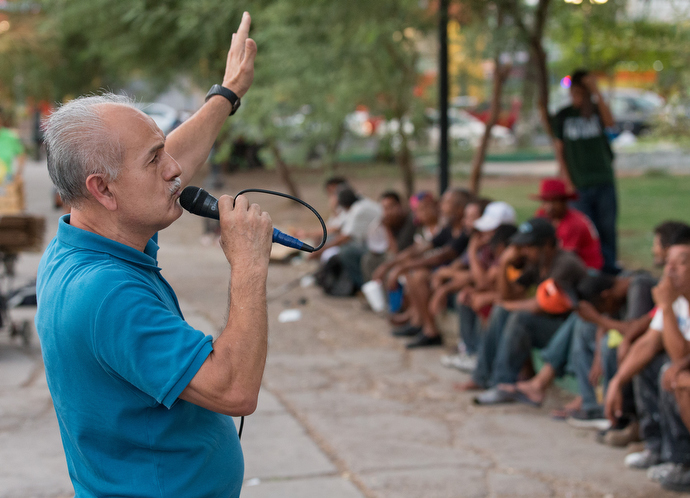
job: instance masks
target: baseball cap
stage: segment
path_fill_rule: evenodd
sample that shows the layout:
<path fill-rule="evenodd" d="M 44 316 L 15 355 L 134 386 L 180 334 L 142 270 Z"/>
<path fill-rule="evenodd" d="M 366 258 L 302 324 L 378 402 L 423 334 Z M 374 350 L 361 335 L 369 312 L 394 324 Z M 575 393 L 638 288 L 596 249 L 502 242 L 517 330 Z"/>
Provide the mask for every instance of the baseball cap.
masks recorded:
<path fill-rule="evenodd" d="M 503 224 L 514 224 L 516 220 L 516 213 L 513 207 L 508 204 L 508 203 L 500 201 L 496 201 L 488 204 L 484 210 L 484 214 L 474 222 L 474 228 L 481 232 L 485 232 L 494 230 Z"/>
<path fill-rule="evenodd" d="M 510 242 L 515 245 L 522 246 L 543 246 L 549 241 L 556 241 L 556 233 L 554 228 L 550 221 L 544 218 L 537 218 L 528 220 L 520 225 L 516 234 L 511 238 Z"/>

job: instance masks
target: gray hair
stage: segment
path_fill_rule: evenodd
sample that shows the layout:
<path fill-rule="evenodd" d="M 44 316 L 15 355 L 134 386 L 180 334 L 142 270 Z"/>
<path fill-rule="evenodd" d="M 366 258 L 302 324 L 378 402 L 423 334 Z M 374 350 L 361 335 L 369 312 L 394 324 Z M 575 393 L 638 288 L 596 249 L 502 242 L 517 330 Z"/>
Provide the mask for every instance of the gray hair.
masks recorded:
<path fill-rule="evenodd" d="M 97 107 L 103 104 L 116 104 L 134 107 L 134 101 L 127 96 L 105 93 L 101 95 L 79 97 L 63 105 L 48 117 L 43 126 L 45 134 L 48 168 L 51 179 L 64 202 L 78 207 L 89 195 L 86 185 L 86 179 L 93 174 L 102 175 L 106 181 L 113 181 L 118 177 L 124 157 L 125 148 L 107 127 Z"/>

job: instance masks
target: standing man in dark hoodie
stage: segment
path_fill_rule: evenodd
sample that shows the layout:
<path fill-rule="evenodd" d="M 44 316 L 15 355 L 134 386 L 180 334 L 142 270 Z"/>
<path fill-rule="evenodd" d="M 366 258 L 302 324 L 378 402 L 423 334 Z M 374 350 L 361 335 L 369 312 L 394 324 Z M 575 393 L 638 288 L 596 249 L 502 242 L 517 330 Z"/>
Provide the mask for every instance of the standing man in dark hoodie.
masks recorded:
<path fill-rule="evenodd" d="M 616 274 L 619 270 L 616 264 L 617 250 L 616 222 L 617 216 L 617 199 L 613 166 L 613 154 L 605 130 L 615 125 L 614 119 L 597 86 L 594 76 L 584 70 L 577 70 L 572 75 L 570 91 L 573 104 L 559 111 L 552 123 L 556 156 L 560 169 L 560 176 L 566 183 L 568 190 L 577 190 L 579 199 L 573 202 L 573 206 L 591 219 L 599 233 L 604 261 L 603 272 Z"/>

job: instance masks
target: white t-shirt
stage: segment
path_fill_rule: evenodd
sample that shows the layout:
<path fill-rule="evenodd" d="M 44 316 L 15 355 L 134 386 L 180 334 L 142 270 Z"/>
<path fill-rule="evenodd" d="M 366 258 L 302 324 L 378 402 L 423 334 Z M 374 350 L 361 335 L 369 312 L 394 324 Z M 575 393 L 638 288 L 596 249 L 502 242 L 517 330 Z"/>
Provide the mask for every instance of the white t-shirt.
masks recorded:
<path fill-rule="evenodd" d="M 673 303 L 672 308 L 676 317 L 679 328 L 686 341 L 690 341 L 690 305 L 686 297 L 680 296 Z M 658 308 L 649 327 L 652 329 L 661 332 L 663 331 L 663 311 Z"/>
<path fill-rule="evenodd" d="M 378 203 L 366 198 L 362 198 L 354 203 L 347 212 L 344 222 L 341 229 L 341 234 L 348 236 L 355 242 L 363 243 L 366 239 L 369 227 L 374 222 L 378 222 L 381 216 L 381 208 Z"/>
<path fill-rule="evenodd" d="M 347 216 L 347 212 L 338 206 L 333 216 L 328 219 L 326 223 L 328 230 L 340 230 Z"/>

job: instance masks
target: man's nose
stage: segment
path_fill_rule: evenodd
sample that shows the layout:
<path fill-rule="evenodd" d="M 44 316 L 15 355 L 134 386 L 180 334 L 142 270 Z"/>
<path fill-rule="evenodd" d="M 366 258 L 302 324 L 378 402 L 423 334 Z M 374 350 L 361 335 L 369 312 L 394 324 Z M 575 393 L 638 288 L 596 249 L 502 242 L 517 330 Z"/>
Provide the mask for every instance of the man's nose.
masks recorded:
<path fill-rule="evenodd" d="M 168 153 L 164 152 L 165 156 L 164 179 L 170 180 L 181 175 L 182 170 L 178 162 Z"/>

